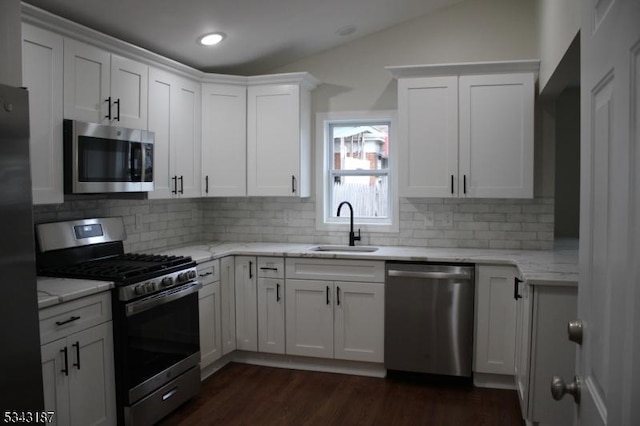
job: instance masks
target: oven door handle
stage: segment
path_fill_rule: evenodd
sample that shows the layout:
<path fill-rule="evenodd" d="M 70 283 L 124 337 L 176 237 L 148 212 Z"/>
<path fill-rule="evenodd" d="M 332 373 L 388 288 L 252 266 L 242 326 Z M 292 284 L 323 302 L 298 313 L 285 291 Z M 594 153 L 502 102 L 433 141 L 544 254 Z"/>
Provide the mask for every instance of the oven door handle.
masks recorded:
<path fill-rule="evenodd" d="M 172 289 L 149 297 L 138 301 L 126 304 L 125 311 L 126 309 L 126 316 L 129 317 L 166 303 L 172 302 L 189 295 L 195 293 L 202 288 L 202 284 L 196 281 L 186 287 L 182 287 L 178 289 Z"/>

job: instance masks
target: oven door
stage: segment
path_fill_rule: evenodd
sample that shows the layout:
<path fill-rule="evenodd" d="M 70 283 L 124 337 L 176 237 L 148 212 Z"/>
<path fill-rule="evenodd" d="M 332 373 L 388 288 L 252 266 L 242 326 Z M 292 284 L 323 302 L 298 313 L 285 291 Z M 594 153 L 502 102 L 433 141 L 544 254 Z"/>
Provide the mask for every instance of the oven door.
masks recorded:
<path fill-rule="evenodd" d="M 123 335 L 123 370 L 121 376 L 125 382 L 123 387 L 127 395 L 127 403 L 132 404 L 198 364 L 200 356 L 199 347 L 199 327 L 198 290 L 203 286 L 196 281 L 125 304 L 124 309 L 124 319 L 125 325 L 121 331 Z"/>

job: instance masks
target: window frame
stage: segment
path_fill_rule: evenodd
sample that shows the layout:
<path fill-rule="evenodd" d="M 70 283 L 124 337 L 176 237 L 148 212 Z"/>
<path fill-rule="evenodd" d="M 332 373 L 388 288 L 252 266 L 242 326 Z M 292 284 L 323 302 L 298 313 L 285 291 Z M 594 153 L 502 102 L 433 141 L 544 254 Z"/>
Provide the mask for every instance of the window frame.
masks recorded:
<path fill-rule="evenodd" d="M 367 176 L 386 175 L 388 180 L 389 216 L 383 219 L 367 218 L 369 219 L 356 218 L 354 222 L 354 229 L 360 229 L 364 232 L 398 232 L 399 228 L 398 212 L 399 208 L 399 202 L 397 188 L 397 163 L 396 159 L 397 131 L 396 111 L 390 110 L 381 110 L 377 111 L 352 111 L 321 113 L 316 113 L 316 137 L 315 141 L 316 153 L 316 229 L 322 231 L 348 231 L 350 219 L 348 213 L 336 219 L 329 210 L 331 202 L 329 188 L 331 173 L 329 157 L 332 150 L 333 141 L 330 141 L 330 126 L 338 124 L 389 124 L 389 133 L 388 174 L 375 170 L 360 170 L 344 171 L 340 175 Z"/>

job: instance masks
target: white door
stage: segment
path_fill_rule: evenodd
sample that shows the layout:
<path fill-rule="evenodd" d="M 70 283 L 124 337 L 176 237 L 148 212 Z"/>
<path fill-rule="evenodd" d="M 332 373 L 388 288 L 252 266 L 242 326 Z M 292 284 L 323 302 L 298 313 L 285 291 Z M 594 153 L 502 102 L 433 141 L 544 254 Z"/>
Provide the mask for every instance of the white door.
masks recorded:
<path fill-rule="evenodd" d="M 69 363 L 69 354 L 67 346 L 67 339 L 63 338 L 41 346 L 41 357 L 43 382 L 44 408 L 46 411 L 55 413 L 51 423 L 52 426 L 60 426 L 70 424 L 69 385 L 68 371 Z"/>
<path fill-rule="evenodd" d="M 175 78 L 172 74 L 153 68 L 149 68 L 149 84 L 148 95 L 149 99 L 148 122 L 148 130 L 155 133 L 154 144 L 154 191 L 148 193 L 149 199 L 164 199 L 173 197 L 176 190 L 176 183 L 172 180 L 171 159 L 171 128 L 170 124 L 171 116 L 172 88 L 175 84 Z"/>
<path fill-rule="evenodd" d="M 284 309 L 285 305 L 284 296 L 284 280 L 280 278 L 258 278 L 258 348 L 259 352 L 285 354 L 285 313 Z"/>
<path fill-rule="evenodd" d="M 177 177 L 177 192 L 180 197 L 200 197 L 200 177 L 201 173 L 200 140 L 201 130 L 200 126 L 201 114 L 201 103 L 200 84 L 190 80 L 179 78 L 176 86 L 172 89 L 170 142 L 173 168 Z"/>
<path fill-rule="evenodd" d="M 247 195 L 252 196 L 297 196 L 299 191 L 300 169 L 300 88 L 296 85 L 262 85 L 249 87 L 247 94 Z"/>
<path fill-rule="evenodd" d="M 236 346 L 238 350 L 257 351 L 258 347 L 257 342 L 257 293 L 256 258 L 248 256 L 236 256 L 235 261 L 235 296 L 236 332 Z"/>
<path fill-rule="evenodd" d="M 235 301 L 235 265 L 233 256 L 224 257 L 220 262 L 220 292 L 221 306 L 222 354 L 225 355 L 236 349 L 236 334 Z"/>
<path fill-rule="evenodd" d="M 398 83 L 399 135 L 398 143 L 400 156 L 399 179 L 400 196 L 413 197 L 457 197 L 458 190 L 458 77 L 454 76 L 400 79 Z"/>
<path fill-rule="evenodd" d="M 640 110 L 640 3 L 636 0 L 585 1 L 583 5 L 583 15 L 581 33 L 581 199 L 579 317 L 584 323 L 584 340 L 577 350 L 576 375 L 582 378 L 581 399 L 578 410 L 578 424 L 583 425 L 640 425 L 640 321 L 640 271 L 639 267 L 640 231 Z"/>
<path fill-rule="evenodd" d="M 329 281 L 288 279 L 286 283 L 286 309 L 286 354 L 293 355 L 313 356 L 323 358 L 333 358 L 334 352 L 334 337 L 333 282 Z"/>
<path fill-rule="evenodd" d="M 218 359 L 222 356 L 221 317 L 220 282 L 217 281 L 206 285 L 199 291 L 200 342 L 200 349 L 201 357 L 200 366 L 201 370 L 208 366 Z"/>
<path fill-rule="evenodd" d="M 107 117 L 110 103 L 110 61 L 111 55 L 107 52 L 89 45 L 65 37 L 64 46 L 64 118 L 106 124 L 110 122 Z"/>
<path fill-rule="evenodd" d="M 335 358 L 348 360 L 374 362 L 384 362 L 384 285 L 380 283 L 335 282 L 334 346 Z"/>
<path fill-rule="evenodd" d="M 148 66 L 138 62 L 125 58 L 116 55 L 112 55 L 111 62 L 111 90 L 112 102 L 118 103 L 112 106 L 115 119 L 111 121 L 113 125 L 138 129 L 147 129 L 148 74 Z"/>
<path fill-rule="evenodd" d="M 202 196 L 246 196 L 246 87 L 234 85 L 216 84 L 204 84 L 202 98 L 202 191 Z"/>

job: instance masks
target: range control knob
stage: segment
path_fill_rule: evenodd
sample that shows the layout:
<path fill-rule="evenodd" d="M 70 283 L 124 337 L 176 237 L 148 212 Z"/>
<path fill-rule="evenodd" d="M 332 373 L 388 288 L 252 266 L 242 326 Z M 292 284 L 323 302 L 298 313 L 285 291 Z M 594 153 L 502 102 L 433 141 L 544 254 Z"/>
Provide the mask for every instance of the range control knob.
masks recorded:
<path fill-rule="evenodd" d="M 146 289 L 144 284 L 139 284 L 134 287 L 134 293 L 137 295 L 142 295 L 146 293 Z"/>
<path fill-rule="evenodd" d="M 188 273 L 189 279 L 195 279 L 197 275 L 196 271 L 194 270 L 190 270 Z"/>
<path fill-rule="evenodd" d="M 168 287 L 172 285 L 173 285 L 173 278 L 171 277 L 166 277 L 162 279 L 161 284 L 164 287 Z"/>
<path fill-rule="evenodd" d="M 151 292 L 155 291 L 155 283 L 153 281 L 149 281 L 151 282 L 146 283 L 146 290 L 147 292 Z"/>
<path fill-rule="evenodd" d="M 179 275 L 178 273 L 177 279 L 176 277 L 177 282 L 182 283 L 188 280 L 187 275 L 186 273 L 180 273 Z"/>

